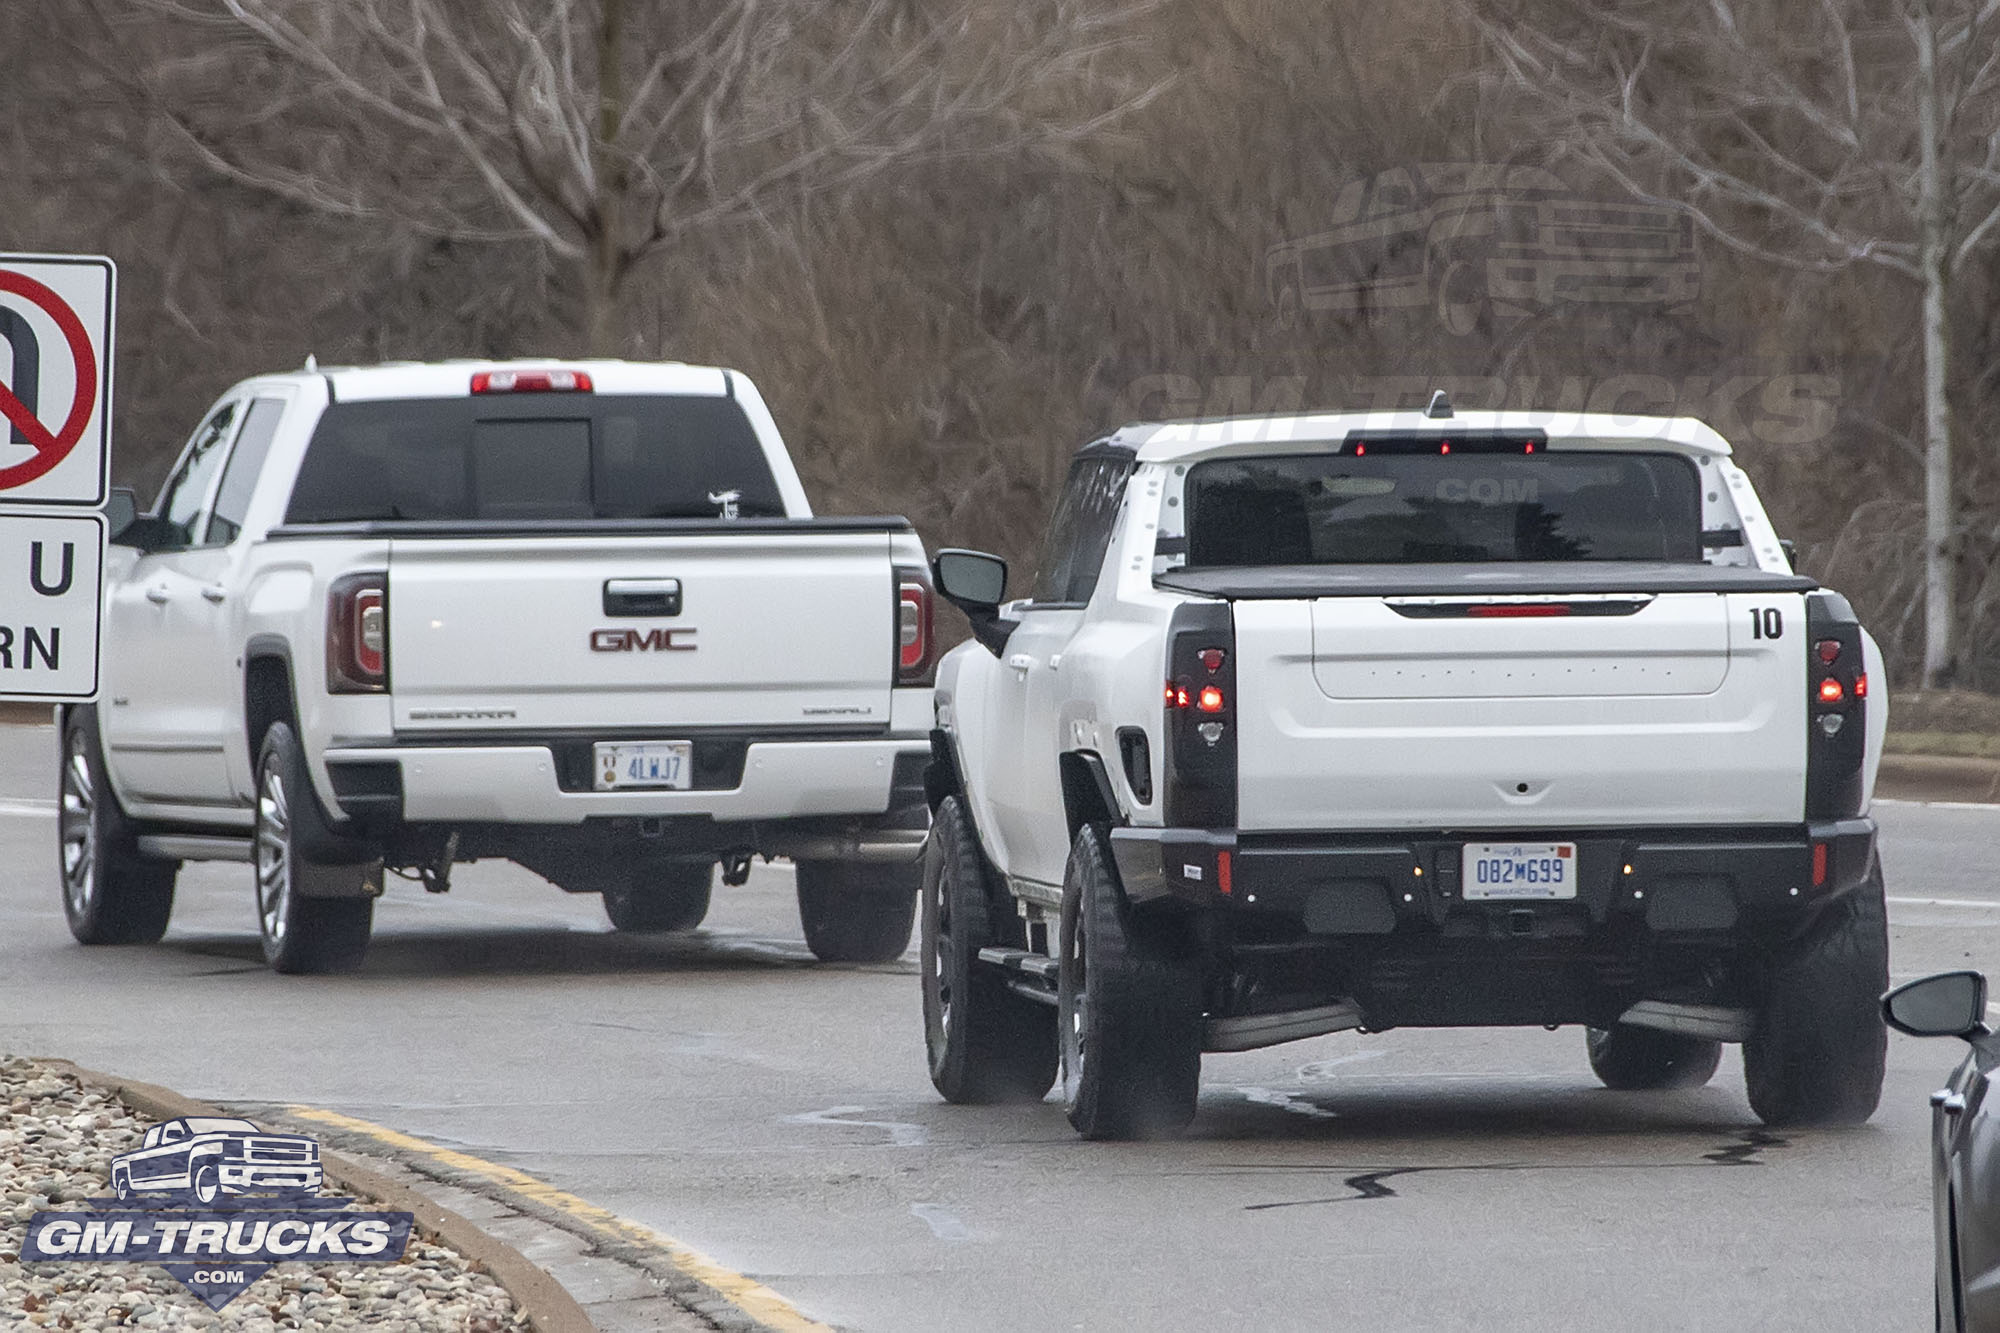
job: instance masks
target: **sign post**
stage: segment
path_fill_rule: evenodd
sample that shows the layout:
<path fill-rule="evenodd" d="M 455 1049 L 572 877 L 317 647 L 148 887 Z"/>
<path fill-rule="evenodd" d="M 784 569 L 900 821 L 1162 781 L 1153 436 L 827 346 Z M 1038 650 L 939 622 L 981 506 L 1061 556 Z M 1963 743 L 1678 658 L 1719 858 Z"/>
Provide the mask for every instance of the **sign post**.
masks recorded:
<path fill-rule="evenodd" d="M 98 688 L 103 566 L 107 533 L 102 512 L 108 485 L 116 271 L 111 259 L 88 256 L 0 255 L 0 701 L 94 701 Z"/>

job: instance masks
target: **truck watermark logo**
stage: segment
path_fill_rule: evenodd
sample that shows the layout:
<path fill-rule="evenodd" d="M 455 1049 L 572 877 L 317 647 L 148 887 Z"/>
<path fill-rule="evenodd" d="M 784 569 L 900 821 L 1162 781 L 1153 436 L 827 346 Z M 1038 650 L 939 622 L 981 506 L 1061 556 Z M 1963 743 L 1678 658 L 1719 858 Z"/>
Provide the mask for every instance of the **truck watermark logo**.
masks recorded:
<path fill-rule="evenodd" d="M 90 1200 L 86 1210 L 35 1213 L 19 1254 L 22 1262 L 155 1263 L 180 1281 L 211 1309 L 222 1309 L 278 1262 L 390 1263 L 403 1258 L 415 1220 L 411 1213 L 350 1211 L 350 1198 L 320 1195 L 324 1177 L 318 1142 L 308 1136 L 268 1133 L 245 1119 L 186 1116 L 149 1127 L 141 1147 L 112 1159 L 112 1198 Z"/>
<path fill-rule="evenodd" d="M 719 518 L 726 520 L 737 520 L 740 516 L 740 506 L 741 494 L 740 490 L 732 489 L 708 493 L 708 501 L 719 506 Z"/>
<path fill-rule="evenodd" d="M 1388 310 L 1429 310 L 1448 334 L 1463 338 L 1559 307 L 1588 304 L 1642 305 L 1674 312 L 1691 306 L 1701 290 L 1693 218 L 1686 210 L 1632 200 L 1581 195 L 1541 168 L 1502 164 L 1433 163 L 1408 165 L 1346 183 L 1337 193 L 1322 230 L 1271 246 L 1265 254 L 1264 288 L 1281 324 L 1290 329 L 1314 314 L 1366 315 Z"/>

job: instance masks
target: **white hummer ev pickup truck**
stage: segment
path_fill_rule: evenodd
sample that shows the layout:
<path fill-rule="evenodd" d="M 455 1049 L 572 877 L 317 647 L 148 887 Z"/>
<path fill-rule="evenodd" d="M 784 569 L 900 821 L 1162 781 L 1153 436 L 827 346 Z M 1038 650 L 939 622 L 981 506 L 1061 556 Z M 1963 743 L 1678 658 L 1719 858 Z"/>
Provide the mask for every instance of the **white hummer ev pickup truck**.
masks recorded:
<path fill-rule="evenodd" d="M 1884 1070 L 1885 904 L 1869 806 L 1885 723 L 1880 655 L 1843 598 L 1798 575 L 1725 440 L 1696 420 L 1452 411 L 1437 401 L 1425 412 L 1129 426 L 1077 454 L 1029 597 L 1006 604 L 1004 563 L 976 552 L 943 551 L 933 566 L 939 591 L 969 614 L 976 636 L 940 663 L 921 927 L 926 1034 L 934 1084 L 952 1102 L 1040 1099 L 1060 1068 L 1068 1118 L 1090 1138 L 1171 1131 L 1193 1115 L 1203 1051 L 1240 1051 L 1351 1028 L 1581 1024 L 1592 1069 L 1614 1089 L 1690 1086 L 1711 1077 L 1723 1042 L 1742 1042 L 1751 1106 L 1770 1124 L 1860 1121 L 1874 1110 Z"/>
<path fill-rule="evenodd" d="M 806 940 L 821 959 L 883 960 L 908 945 L 927 816 L 922 787 L 931 721 L 931 592 L 921 541 L 903 518 L 815 518 L 767 408 L 749 380 L 726 370 L 665 364 L 468 362 L 301 371 L 250 379 L 226 393 L 191 439 L 148 516 L 112 516 L 101 706 L 65 710 L 59 818 L 65 912 L 84 943 L 155 940 L 165 931 L 181 861 L 252 861 L 265 956 L 278 971 L 340 971 L 362 960 L 385 866 L 445 890 L 455 861 L 508 857 L 573 892 L 600 892 L 613 925 L 626 930 L 685 930 L 703 919 L 718 862 L 725 883 L 742 883 L 753 855 L 793 857 Z"/>

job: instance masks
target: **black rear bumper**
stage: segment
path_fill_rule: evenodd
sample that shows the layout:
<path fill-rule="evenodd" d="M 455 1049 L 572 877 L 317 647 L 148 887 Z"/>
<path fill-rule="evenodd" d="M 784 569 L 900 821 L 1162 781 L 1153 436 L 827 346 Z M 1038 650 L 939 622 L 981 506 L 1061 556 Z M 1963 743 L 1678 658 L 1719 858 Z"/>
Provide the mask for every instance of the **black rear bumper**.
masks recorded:
<path fill-rule="evenodd" d="M 1375 936 L 1427 929 L 1449 936 L 1544 937 L 1586 933 L 1613 923 L 1664 934 L 1728 932 L 1743 928 L 1778 928 L 1807 919 L 1822 905 L 1865 882 L 1874 855 L 1875 824 L 1863 818 L 1798 825 L 1737 827 L 1286 834 L 1184 829 L 1116 828 L 1110 837 L 1126 898 L 1138 905 L 1169 902 L 1294 925 L 1308 936 Z M 1575 899 L 1464 899 L 1459 881 L 1462 850 L 1467 841 L 1574 841 L 1578 859 Z"/>

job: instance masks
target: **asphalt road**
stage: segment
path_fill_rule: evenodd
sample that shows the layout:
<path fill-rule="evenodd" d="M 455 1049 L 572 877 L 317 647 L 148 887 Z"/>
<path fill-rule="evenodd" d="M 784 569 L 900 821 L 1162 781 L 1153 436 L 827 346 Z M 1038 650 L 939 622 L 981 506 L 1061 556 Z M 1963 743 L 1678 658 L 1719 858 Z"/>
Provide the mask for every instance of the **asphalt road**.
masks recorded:
<path fill-rule="evenodd" d="M 1749 1114 L 1733 1048 L 1709 1088 L 1677 1094 L 1615 1094 L 1595 1085 L 1576 1030 L 1353 1033 L 1205 1061 L 1201 1111 L 1187 1139 L 1164 1144 L 1092 1145 L 1075 1139 L 1057 1106 L 968 1110 L 941 1104 L 925 1078 L 915 966 L 817 967 L 802 946 L 785 868 L 762 869 L 691 937 L 640 941 L 609 934 L 595 898 L 572 898 L 505 863 L 462 867 L 447 898 L 393 882 L 366 969 L 346 978 L 277 978 L 260 964 L 247 866 L 193 867 L 184 872 L 173 929 L 160 946 L 84 950 L 64 930 L 53 868 L 52 731 L 0 727 L 0 1051 L 61 1056 L 236 1106 L 310 1103 L 521 1168 L 686 1242 L 772 1286 L 817 1319 L 865 1330 L 1341 1327 L 1357 1329 L 1897 1329 L 1929 1327 L 1928 1094 L 1959 1055 L 1956 1044 L 1893 1038 L 1883 1109 L 1861 1130 L 1766 1134 Z M 1956 965 L 2000 966 L 2000 810 L 1882 805 L 1894 972 L 1900 978 Z"/>

